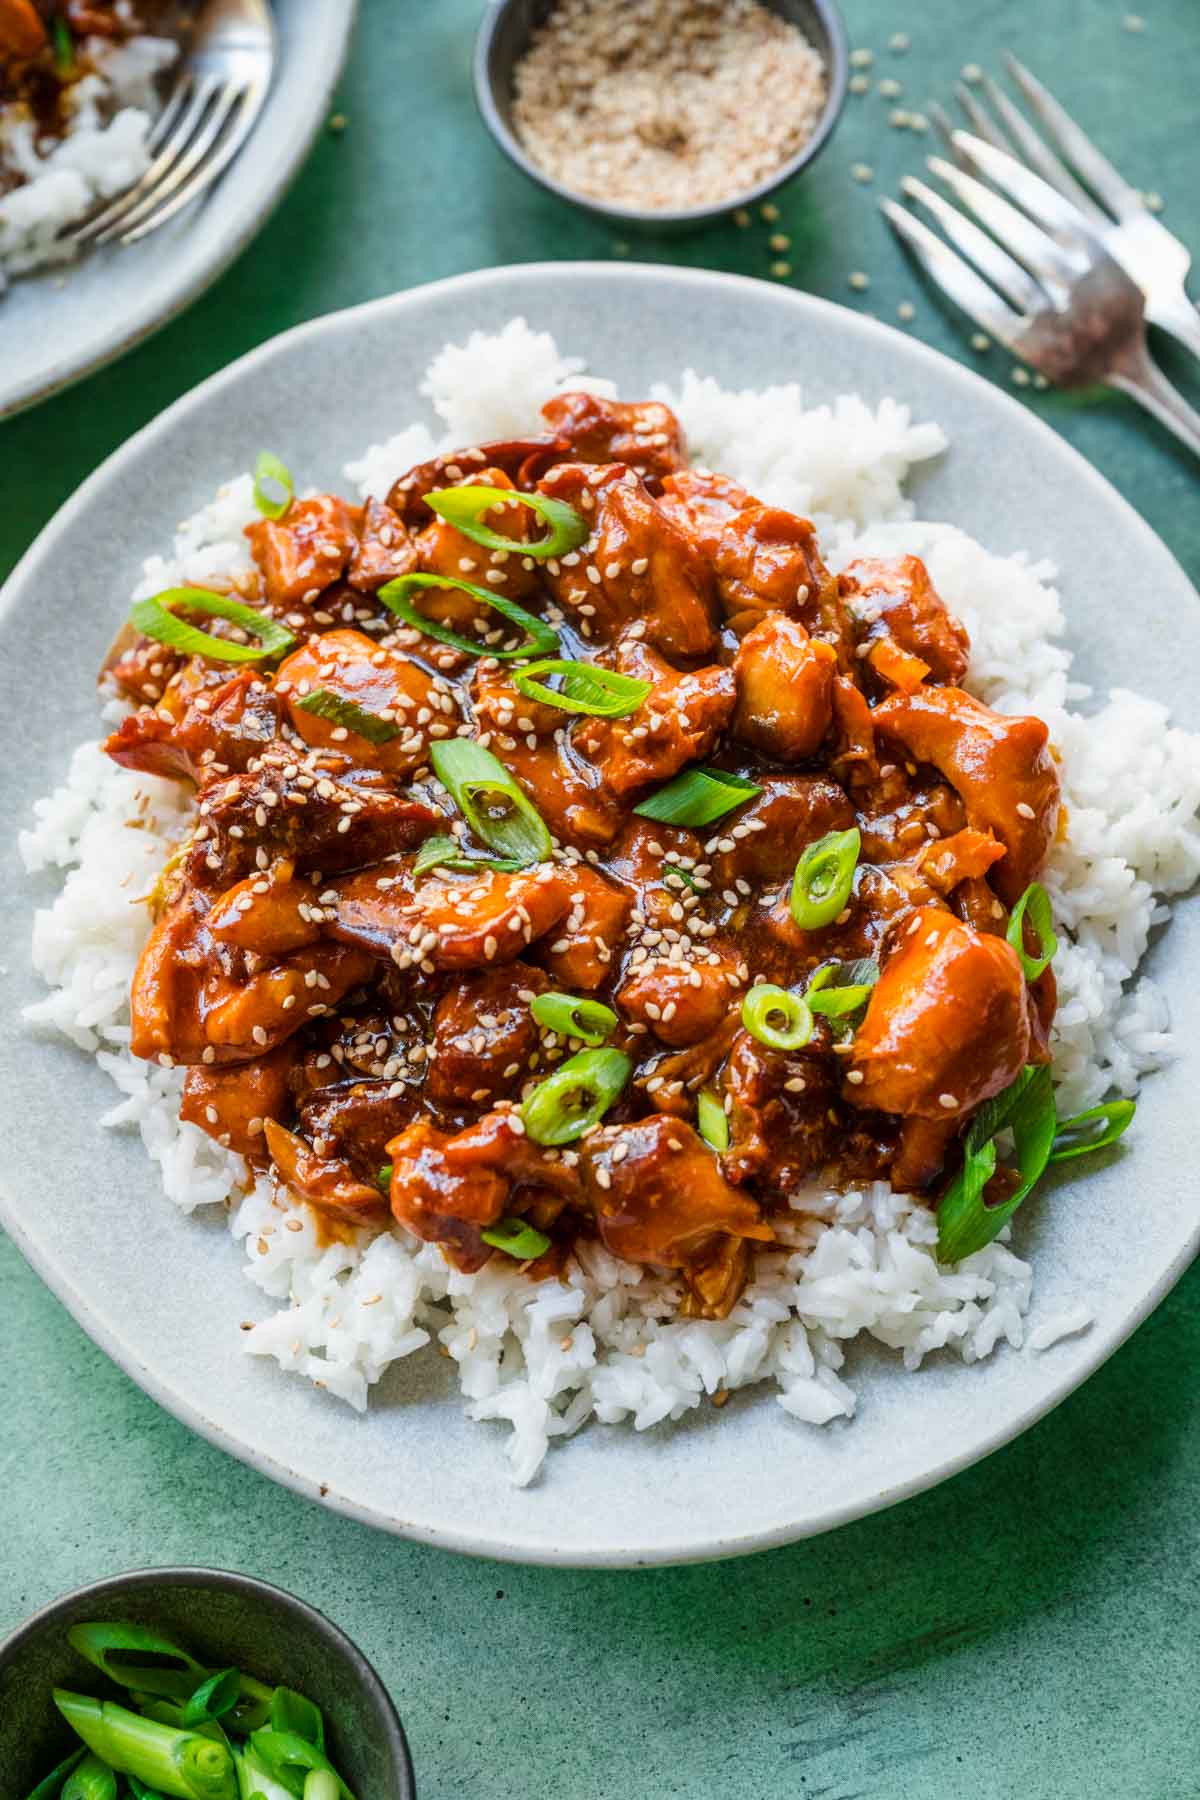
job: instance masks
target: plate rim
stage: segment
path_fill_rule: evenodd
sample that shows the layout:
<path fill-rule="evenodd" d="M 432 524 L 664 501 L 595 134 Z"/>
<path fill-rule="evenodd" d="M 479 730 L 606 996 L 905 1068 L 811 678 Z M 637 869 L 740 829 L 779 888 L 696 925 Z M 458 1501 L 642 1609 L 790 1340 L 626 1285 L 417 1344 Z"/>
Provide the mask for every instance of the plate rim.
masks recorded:
<path fill-rule="evenodd" d="M 7 1170 L 0 1170 L 0 1222 L 25 1259 L 97 1346 L 172 1416 L 257 1472 L 341 1515 L 407 1539 L 482 1558 L 528 1565 L 586 1568 L 631 1568 L 699 1563 L 768 1550 L 822 1534 L 926 1491 L 991 1455 L 1045 1417 L 1103 1365 L 1159 1305 L 1200 1252 L 1200 1218 L 1138 1302 L 1105 1328 L 1102 1318 L 1093 1323 L 1083 1355 L 1007 1421 L 922 1471 L 813 1514 L 805 1521 L 694 1540 L 645 1552 L 604 1547 L 594 1553 L 487 1537 L 482 1529 L 449 1529 L 392 1516 L 331 1489 L 323 1494 L 317 1481 L 233 1433 L 176 1393 L 93 1313 L 90 1301 L 54 1263 L 52 1252 L 33 1242 L 24 1227 Z M 1163 540 L 1110 482 L 1058 433 L 987 378 L 883 322 L 816 295 L 772 288 L 752 277 L 659 264 L 616 265 L 606 261 L 502 265 L 422 284 L 309 320 L 265 341 L 193 387 L 113 451 L 57 510 L 0 588 L 0 622 L 17 603 L 18 594 L 97 490 L 120 475 L 123 462 L 148 441 L 174 431 L 191 410 L 305 339 L 344 330 L 357 319 L 405 309 L 443 293 L 469 294 L 513 277 L 580 284 L 615 275 L 638 284 L 675 283 L 698 290 L 719 288 L 769 294 L 816 320 L 837 319 L 837 328 L 905 347 L 906 355 L 988 396 L 1062 457 L 1106 505 L 1123 515 L 1128 529 L 1170 562 L 1187 588 L 1191 579 Z"/>
<path fill-rule="evenodd" d="M 221 240 L 208 262 L 172 293 L 161 309 L 129 315 L 112 316 L 77 363 L 68 360 L 31 382 L 17 381 L 7 393 L 0 391 L 0 421 L 13 418 L 111 364 L 172 322 L 213 285 L 260 232 L 282 201 L 314 143 L 333 92 L 343 73 L 360 0 L 320 0 L 333 29 L 332 54 L 321 65 L 323 72 L 309 112 L 295 120 L 282 155 L 263 164 L 263 180 L 256 199 Z M 220 205 L 222 183 L 218 181 L 207 204 Z M 32 277 L 51 278 L 52 266 L 29 272 Z M 251 151 L 256 131 L 251 132 L 241 154 Z M 281 41 L 276 19 L 276 44 Z"/>

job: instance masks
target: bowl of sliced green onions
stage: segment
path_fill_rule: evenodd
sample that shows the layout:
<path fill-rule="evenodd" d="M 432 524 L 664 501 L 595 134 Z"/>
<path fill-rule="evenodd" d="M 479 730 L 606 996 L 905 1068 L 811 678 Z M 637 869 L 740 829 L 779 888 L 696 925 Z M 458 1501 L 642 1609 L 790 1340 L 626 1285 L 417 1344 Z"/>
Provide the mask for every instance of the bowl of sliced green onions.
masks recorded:
<path fill-rule="evenodd" d="M 278 1588 L 237 1573 L 190 1568 L 137 1571 L 77 1590 L 39 1611 L 0 1646 L 0 1793 L 8 1800 L 413 1800 L 415 1790 L 407 1745 L 397 1713 L 380 1679 L 356 1646 L 320 1612 Z"/>

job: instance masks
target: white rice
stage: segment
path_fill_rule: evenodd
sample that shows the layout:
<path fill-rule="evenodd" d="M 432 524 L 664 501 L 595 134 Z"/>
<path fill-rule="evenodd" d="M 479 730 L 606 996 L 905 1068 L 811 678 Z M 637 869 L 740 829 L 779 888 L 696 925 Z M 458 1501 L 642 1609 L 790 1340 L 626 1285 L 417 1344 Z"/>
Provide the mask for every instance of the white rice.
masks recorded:
<path fill-rule="evenodd" d="M 182 1075 L 129 1056 L 127 989 L 149 918 L 129 900 L 149 890 L 167 846 L 185 824 L 189 801 L 180 786 L 121 772 L 91 742 L 77 750 L 67 783 L 36 806 L 36 824 L 20 844 L 28 867 L 65 870 L 61 896 L 36 918 L 32 956 L 52 991 L 28 1016 L 97 1055 L 123 1096 L 103 1123 L 137 1127 L 171 1200 L 186 1210 L 236 1197 L 229 1223 L 245 1249 L 245 1274 L 276 1304 L 242 1341 L 362 1409 L 371 1385 L 395 1359 L 439 1343 L 455 1361 L 469 1416 L 508 1421 L 511 1475 L 522 1484 L 537 1472 L 549 1443 L 592 1418 L 642 1429 L 695 1408 L 705 1396 L 768 1380 L 785 1411 L 811 1425 L 854 1414 L 855 1392 L 844 1377 L 847 1345 L 862 1333 L 897 1352 L 909 1370 L 940 1348 L 971 1362 L 1024 1340 L 1033 1271 L 1001 1240 L 953 1268 L 938 1266 L 931 1210 L 881 1183 L 844 1195 L 812 1191 L 795 1197 L 794 1249 L 759 1258 L 755 1279 L 725 1322 L 676 1321 L 671 1280 L 619 1262 L 597 1245 L 582 1249 L 563 1280 L 532 1283 L 499 1257 L 473 1278 L 449 1270 L 438 1251 L 394 1228 L 322 1249 L 308 1209 L 261 1178 L 244 1197 L 245 1165 L 176 1114 Z M 809 410 L 796 386 L 734 394 L 687 373 L 678 392 L 661 392 L 678 409 L 698 459 L 735 476 L 763 498 L 813 515 L 837 566 L 862 550 L 911 549 L 927 557 L 936 584 L 972 634 L 971 688 L 998 708 L 1044 716 L 1061 751 L 1071 836 L 1053 851 L 1045 878 L 1060 922 L 1055 1073 L 1064 1114 L 1116 1092 L 1126 1095 L 1171 1052 L 1165 1001 L 1151 982 L 1134 977 L 1163 896 L 1182 892 L 1200 877 L 1200 739 L 1169 727 L 1163 707 L 1119 689 L 1091 716 L 1078 715 L 1051 566 L 992 554 L 952 527 L 915 520 L 901 486 L 911 465 L 944 449 L 943 433 L 888 400 L 874 411 L 852 396 Z M 433 361 L 425 388 L 445 424 L 444 445 L 535 430 L 538 403 L 579 371 L 548 337 L 515 320 L 503 332 L 444 349 Z M 248 562 L 240 526 L 254 516 L 249 475 L 241 475 L 178 532 L 171 554 L 147 563 L 138 592 L 231 574 Z M 436 442 L 419 424 L 369 451 L 346 472 L 361 494 L 380 492 Z M 1083 1300 L 1036 1330 L 1038 1348 L 1086 1327 L 1092 1316 Z"/>
<path fill-rule="evenodd" d="M 150 164 L 146 141 L 159 107 L 155 78 L 176 59 L 177 46 L 169 39 L 140 35 L 116 44 L 99 37 L 85 39 L 82 48 L 96 68 L 69 88 L 67 128 L 61 137 L 42 144 L 28 110 L 16 102 L 0 107 L 0 175 L 17 173 L 22 183 L 0 197 L 0 292 L 10 276 L 71 259 L 76 251 L 71 243 L 58 240 L 59 231 L 85 215 L 97 202 L 111 198 L 140 178 Z"/>

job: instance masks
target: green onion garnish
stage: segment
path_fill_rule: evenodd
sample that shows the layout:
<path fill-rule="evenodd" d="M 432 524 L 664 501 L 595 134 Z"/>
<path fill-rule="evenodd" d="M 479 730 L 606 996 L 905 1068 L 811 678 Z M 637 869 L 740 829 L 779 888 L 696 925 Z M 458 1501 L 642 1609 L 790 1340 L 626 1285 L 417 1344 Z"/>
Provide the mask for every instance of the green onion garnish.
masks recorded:
<path fill-rule="evenodd" d="M 496 756 L 470 739 L 456 738 L 432 744 L 430 751 L 432 766 L 477 837 L 492 849 L 524 866 L 549 858 L 553 849 L 550 833 L 540 815 Z"/>
<path fill-rule="evenodd" d="M 513 684 L 525 698 L 555 707 L 565 712 L 611 718 L 628 716 L 636 711 L 652 690 L 652 684 L 590 663 L 556 658 L 545 658 L 514 670 Z M 558 675 L 562 685 L 556 690 L 534 678 L 542 675 Z"/>
<path fill-rule="evenodd" d="M 575 997 L 558 991 L 536 995 L 530 1004 L 531 1015 L 538 1024 L 565 1037 L 573 1037 L 592 1047 L 602 1044 L 611 1036 L 618 1023 L 618 1016 L 612 1009 L 598 1001 Z"/>
<path fill-rule="evenodd" d="M 549 1237 L 517 1218 L 502 1218 L 493 1226 L 480 1232 L 483 1242 L 522 1262 L 541 1257 L 550 1246 Z"/>
<path fill-rule="evenodd" d="M 730 1140 L 729 1122 L 722 1101 L 712 1089 L 702 1089 L 697 1098 L 697 1118 L 699 1134 L 714 1150 L 721 1152 L 728 1148 Z"/>
<path fill-rule="evenodd" d="M 270 1774 L 293 1794 L 303 1795 L 307 1774 L 311 1771 L 323 1771 L 335 1779 L 339 1800 L 354 1800 L 354 1796 L 340 1779 L 322 1749 L 293 1731 L 278 1731 L 268 1727 L 253 1732 L 249 1741 L 254 1752 Z"/>
<path fill-rule="evenodd" d="M 447 835 L 436 835 L 425 840 L 415 858 L 412 872 L 415 879 L 433 868 L 442 867 L 455 871 L 476 869 L 515 872 L 527 865 L 516 858 L 470 856 L 464 853 L 457 839 Z"/>
<path fill-rule="evenodd" d="M 413 573 L 389 582 L 379 590 L 378 599 L 411 626 L 428 636 L 474 657 L 490 656 L 500 659 L 551 655 L 559 649 L 558 636 L 544 621 L 494 591 L 486 590 L 462 580 L 434 574 Z M 419 612 L 409 596 L 425 587 L 465 592 L 527 633 L 527 641 L 511 649 L 498 649 L 478 639 L 470 639 Z"/>
<path fill-rule="evenodd" d="M 566 502 L 545 496 L 480 485 L 466 485 L 427 493 L 424 498 L 430 508 L 468 538 L 487 548 L 542 560 L 567 554 L 585 541 L 589 534 L 589 526 L 583 516 Z M 505 537 L 481 523 L 483 516 L 491 509 L 516 503 L 527 507 L 550 526 L 548 536 L 530 541 Z"/>
<path fill-rule="evenodd" d="M 399 734 L 400 728 L 394 723 L 325 688 L 319 688 L 291 701 L 297 708 L 348 730 L 376 745 L 386 742 Z"/>
<path fill-rule="evenodd" d="M 203 656 L 219 662 L 239 663 L 260 662 L 281 656 L 295 644 L 296 638 L 286 627 L 257 610 L 206 589 L 179 586 L 133 604 L 129 615 L 131 623 L 144 635 L 187 654 Z M 174 609 L 179 607 L 230 621 L 260 640 L 258 647 L 216 638 L 176 617 Z"/>
<path fill-rule="evenodd" d="M 1056 1121 L 1050 1073 L 1047 1066 L 1027 1066 L 1007 1089 L 979 1109 L 963 1140 L 964 1162 L 938 1206 L 938 1258 L 954 1264 L 989 1244 L 1006 1224 L 1044 1172 L 1055 1139 Z M 984 1190 L 995 1171 L 997 1160 L 996 1135 L 1006 1127 L 1012 1134 L 1020 1177 L 1019 1187 L 1004 1201 L 991 1207 L 984 1202 Z"/>
<path fill-rule="evenodd" d="M 329 1770 L 317 1769 L 309 1772 L 304 1783 L 302 1800 L 339 1800 L 339 1785 L 336 1777 Z"/>
<path fill-rule="evenodd" d="M 831 961 L 814 970 L 805 993 L 805 999 L 811 1011 L 831 1019 L 848 1021 L 851 1016 L 867 1006 L 873 986 L 879 981 L 879 965 L 870 959 L 859 959 L 848 963 Z"/>
<path fill-rule="evenodd" d="M 52 1696 L 62 1716 L 93 1753 L 118 1772 L 130 1774 L 170 1800 L 238 1800 L 236 1772 L 232 1755 L 226 1744 L 195 1731 L 174 1728 L 143 1717 L 116 1704 L 55 1688 Z"/>
<path fill-rule="evenodd" d="M 680 774 L 633 809 L 636 814 L 664 823 L 696 828 L 712 822 L 761 793 L 759 786 L 741 777 L 719 770 L 697 766 Z"/>
<path fill-rule="evenodd" d="M 390 1188 L 394 1166 L 390 1160 L 380 1165 L 375 1177 L 376 1183 L 385 1192 Z"/>
<path fill-rule="evenodd" d="M 632 1070 L 632 1058 L 614 1049 L 589 1049 L 572 1057 L 539 1084 L 523 1103 L 520 1113 L 530 1139 L 541 1145 L 556 1146 L 578 1139 L 602 1118 L 624 1090 Z"/>
<path fill-rule="evenodd" d="M 251 1744 L 247 1743 L 235 1751 L 241 1800 L 295 1800 L 296 1794 L 302 1791 L 294 1780 L 286 1787 L 269 1771 L 255 1752 Z M 333 1792 L 336 1797 L 339 1791 L 335 1782 Z"/>
<path fill-rule="evenodd" d="M 324 1751 L 325 1739 L 323 1716 L 320 1709 L 303 1694 L 282 1685 L 277 1687 L 271 1697 L 269 1720 L 272 1731 L 294 1733 Z"/>
<path fill-rule="evenodd" d="M 771 984 L 759 984 L 750 989 L 743 1000 L 742 1019 L 745 1028 L 757 1041 L 774 1050 L 789 1051 L 801 1048 L 809 1042 L 813 1031 L 813 1016 L 805 1000 L 785 989 Z"/>
<path fill-rule="evenodd" d="M 237 1668 L 227 1668 L 212 1675 L 197 1688 L 184 1706 L 181 1724 L 185 1727 L 192 1727 L 221 1717 L 232 1710 L 240 1698 L 240 1676 Z"/>
<path fill-rule="evenodd" d="M 129 1621 L 82 1623 L 71 1628 L 66 1635 L 72 1648 L 115 1684 L 186 1703 L 209 1672 L 175 1642 L 150 1629 Z"/>
<path fill-rule="evenodd" d="M 269 519 L 278 520 L 288 511 L 294 497 L 293 479 L 290 470 L 279 458 L 269 451 L 260 451 L 255 461 L 253 497 L 259 512 Z"/>
<path fill-rule="evenodd" d="M 1136 1111 L 1136 1101 L 1119 1099 L 1082 1112 L 1058 1123 L 1054 1144 L 1049 1160 L 1055 1162 L 1066 1160 L 1109 1146 L 1120 1138 L 1131 1123 Z M 1102 1121 L 1103 1125 L 1099 1131 L 1087 1129 Z"/>
<path fill-rule="evenodd" d="M 856 827 L 845 831 L 828 833 L 805 849 L 796 866 L 790 897 L 791 917 L 802 930 L 816 930 L 833 922 L 843 910 L 851 893 L 855 869 L 861 846 L 861 832 Z"/>
<path fill-rule="evenodd" d="M 66 20 L 61 14 L 57 14 L 51 23 L 55 67 L 60 76 L 69 76 L 74 65 L 74 44 L 70 28 Z"/>
<path fill-rule="evenodd" d="M 52 1770 L 27 1797 L 27 1800 L 60 1800 L 63 1784 L 70 1773 L 87 1753 L 86 1748 L 81 1746 Z"/>
<path fill-rule="evenodd" d="M 62 1790 L 61 1800 L 117 1800 L 118 1789 L 116 1772 L 93 1753 L 88 1753 L 69 1776 Z"/>
<path fill-rule="evenodd" d="M 1049 964 L 1058 948 L 1058 942 L 1054 931 L 1050 901 L 1045 889 L 1040 883 L 1034 882 L 1029 885 L 1017 902 L 1012 912 L 1006 936 L 1009 944 L 1019 956 L 1027 981 L 1032 982 L 1038 979 Z M 1027 915 L 1034 931 L 1040 954 L 1031 958 L 1024 949 L 1024 923 Z"/>

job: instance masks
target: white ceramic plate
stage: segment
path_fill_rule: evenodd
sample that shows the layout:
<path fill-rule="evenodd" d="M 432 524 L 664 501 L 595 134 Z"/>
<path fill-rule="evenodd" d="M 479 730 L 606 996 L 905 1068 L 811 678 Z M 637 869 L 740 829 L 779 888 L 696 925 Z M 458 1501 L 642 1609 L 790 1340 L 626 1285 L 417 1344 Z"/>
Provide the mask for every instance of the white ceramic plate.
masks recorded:
<path fill-rule="evenodd" d="M 355 0 L 271 0 L 278 34 L 277 61 L 270 93 L 249 139 L 222 178 L 201 200 L 135 246 L 109 245 L 69 263 L 14 279 L 0 299 L 0 419 L 25 408 L 120 355 L 175 316 L 208 287 L 260 229 L 295 174 L 327 112 L 330 95 L 343 64 L 355 10 Z"/>
<path fill-rule="evenodd" d="M 1178 1278 L 1200 1244 L 1200 1191 L 1194 1178 L 1195 1060 L 1190 1054 L 1148 1081 L 1128 1150 L 1084 1175 L 1048 1183 L 1018 1216 L 1017 1248 L 1033 1257 L 1043 1316 L 1086 1291 L 1097 1296 L 1097 1324 L 1040 1357 L 1006 1350 L 976 1368 L 936 1357 L 914 1378 L 881 1355 L 855 1356 L 859 1417 L 818 1431 L 795 1423 L 763 1391 L 650 1434 L 593 1425 L 549 1458 L 538 1486 L 517 1492 L 505 1480 L 500 1427 L 471 1425 L 460 1414 L 451 1367 L 436 1355 L 409 1359 L 380 1385 L 365 1419 L 266 1362 L 241 1355 L 238 1324 L 261 1306 L 220 1220 L 184 1219 L 164 1200 L 138 1141 L 96 1127 L 114 1092 L 91 1060 L 63 1044 L 30 1040 L 15 1011 L 42 991 L 27 965 L 31 907 L 52 894 L 10 867 L 0 885 L 7 1002 L 0 1025 L 1 1217 L 26 1255 L 89 1333 L 152 1395 L 192 1426 L 267 1474 L 350 1515 L 413 1537 L 497 1558 L 627 1566 L 734 1554 L 813 1534 L 930 1486 L 1012 1438 L 1061 1400 L 1120 1344 Z M 851 388 L 873 400 L 893 392 L 949 429 L 953 449 L 918 485 L 921 513 L 953 520 L 1001 552 L 1027 546 L 1056 558 L 1083 679 L 1127 683 L 1167 701 L 1179 722 L 1199 727 L 1200 603 L 1177 564 L 1130 508 L 1081 459 L 1012 399 L 895 331 L 821 301 L 739 278 L 667 269 L 573 264 L 529 266 L 462 277 L 319 320 L 267 344 L 185 397 L 105 463 L 49 525 L 8 584 L 0 614 L 0 823 L 10 844 L 35 798 L 61 778 L 74 742 L 95 731 L 94 673 L 144 556 L 266 442 L 315 483 L 339 484 L 343 461 L 425 411 L 416 386 L 432 350 L 521 312 L 634 395 L 689 363 L 733 385 L 797 378 L 814 401 Z M 1200 907 L 1183 904 L 1152 955 L 1185 1047 L 1200 1035 Z"/>

